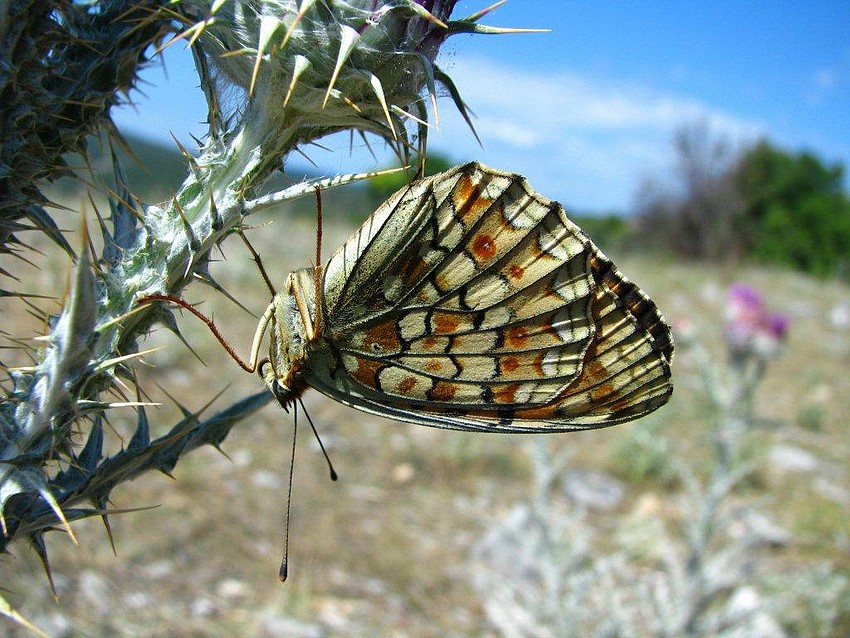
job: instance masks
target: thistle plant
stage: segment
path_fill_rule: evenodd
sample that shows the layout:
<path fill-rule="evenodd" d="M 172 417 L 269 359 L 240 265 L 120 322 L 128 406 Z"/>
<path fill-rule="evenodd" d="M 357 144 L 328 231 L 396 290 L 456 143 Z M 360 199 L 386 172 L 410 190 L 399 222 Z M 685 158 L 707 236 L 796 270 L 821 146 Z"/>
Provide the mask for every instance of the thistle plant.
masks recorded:
<path fill-rule="evenodd" d="M 789 322 L 786 316 L 768 310 L 763 297 L 758 290 L 746 284 L 736 283 L 728 289 L 724 335 L 728 354 L 729 369 L 732 377 L 731 390 L 736 394 L 720 402 L 720 407 L 729 410 L 736 410 L 738 418 L 751 420 L 754 393 L 763 378 L 769 361 L 781 354 L 784 348 Z"/>
<path fill-rule="evenodd" d="M 468 113 L 453 82 L 434 62 L 442 42 L 455 33 L 510 33 L 476 23 L 489 9 L 459 20 L 450 19 L 455 0 L 300 0 L 265 0 L 253 3 L 185 0 L 180 2 L 151 2 L 3 3 L 2 87 L 12 98 L 3 104 L 3 201 L 0 238 L 4 250 L 17 249 L 16 232 L 35 226 L 71 253 L 71 246 L 46 213 L 38 182 L 69 172 L 61 157 L 71 151 L 83 152 L 87 133 L 105 130 L 114 134 L 108 111 L 133 85 L 150 46 L 184 42 L 191 46 L 209 109 L 209 133 L 197 158 L 184 150 L 189 173 L 172 199 L 152 206 L 139 202 L 121 181 L 119 165 L 108 215 L 97 215 L 104 249 L 95 254 L 83 231 L 71 286 L 60 315 L 47 318 L 46 350 L 33 354 L 34 366 L 6 370 L 9 378 L 0 409 L 0 551 L 16 538 L 29 539 L 49 571 L 43 533 L 61 526 L 72 536 L 71 521 L 99 514 L 108 525 L 108 496 L 115 485 L 152 469 L 169 473 L 182 455 L 203 444 L 219 445 L 234 425 L 267 403 L 266 391 L 246 398 L 207 419 L 184 407 L 185 418 L 154 439 L 144 404 L 126 392 L 137 387 L 132 364 L 139 353 L 137 341 L 157 323 L 178 331 L 171 311 L 161 305 L 137 305 L 137 299 L 154 294 L 178 295 L 194 280 L 218 286 L 208 269 L 211 249 L 240 228 L 248 215 L 321 188 L 329 188 L 364 176 L 347 175 L 309 181 L 273 193 L 261 190 L 268 176 L 283 169 L 289 154 L 339 130 L 371 134 L 391 146 L 404 164 L 425 156 L 428 127 L 435 121 L 437 91 L 445 91 L 468 122 Z M 125 448 L 110 454 L 104 447 L 104 424 L 115 409 L 137 409 L 136 432 Z M 42 75 L 24 77 L 23 68 L 35 67 Z M 25 284 L 6 299 L 30 293 Z M 83 115 L 62 117 L 76 107 Z"/>
<path fill-rule="evenodd" d="M 484 536 L 473 552 L 473 583 L 479 593 L 488 621 L 502 635 L 523 638 L 557 636 L 564 638 L 586 636 L 600 637 L 610 635 L 610 624 L 599 613 L 599 607 L 608 603 L 599 600 L 594 585 L 602 575 L 602 561 L 594 557 L 594 531 L 587 522 L 587 513 L 581 504 L 570 499 L 565 503 L 559 502 L 557 486 L 564 475 L 573 453 L 569 447 L 555 452 L 551 437 L 535 437 L 526 448 L 530 455 L 534 489 L 528 501 L 519 504 Z"/>

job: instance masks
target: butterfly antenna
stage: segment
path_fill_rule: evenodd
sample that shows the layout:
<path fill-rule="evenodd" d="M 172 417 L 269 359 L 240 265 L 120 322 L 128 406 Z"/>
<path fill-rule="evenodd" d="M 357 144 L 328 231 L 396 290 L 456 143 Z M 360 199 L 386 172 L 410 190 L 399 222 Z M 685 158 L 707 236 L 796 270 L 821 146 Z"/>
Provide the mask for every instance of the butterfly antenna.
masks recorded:
<path fill-rule="evenodd" d="M 316 305 L 313 333 L 317 337 L 320 333 L 322 318 L 322 309 L 323 305 L 322 290 L 322 247 L 323 225 L 321 189 L 317 186 L 315 190 L 317 205 L 316 260 L 314 268 L 314 281 Z"/>
<path fill-rule="evenodd" d="M 277 294 L 275 289 L 262 263 L 261 257 L 251 244 L 243 232 L 240 231 L 239 234 L 252 256 L 265 282 L 273 297 Z"/>
<path fill-rule="evenodd" d="M 306 417 L 328 465 L 330 473 L 330 478 L 333 482 L 338 480 L 338 475 L 333 466 L 330 458 L 316 429 L 302 400 L 298 397 L 298 402 L 301 406 L 304 414 Z"/>
<path fill-rule="evenodd" d="M 294 470 L 294 462 L 296 449 L 298 410 L 294 405 L 293 426 L 293 434 L 290 465 L 289 472 L 289 480 L 286 509 L 285 524 L 285 533 L 283 555 L 279 572 L 279 578 L 281 582 L 285 582 L 288 575 L 288 557 L 291 504 Z"/>

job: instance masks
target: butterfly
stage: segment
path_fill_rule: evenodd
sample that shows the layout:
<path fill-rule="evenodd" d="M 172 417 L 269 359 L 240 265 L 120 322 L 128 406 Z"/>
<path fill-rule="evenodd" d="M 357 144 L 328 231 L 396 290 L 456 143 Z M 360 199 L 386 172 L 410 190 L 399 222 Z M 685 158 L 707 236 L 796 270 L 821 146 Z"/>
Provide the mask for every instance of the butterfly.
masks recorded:
<path fill-rule="evenodd" d="M 337 249 L 323 268 L 305 268 L 291 273 L 262 316 L 253 342 L 251 363 L 285 409 L 310 387 L 348 406 L 380 416 L 433 427 L 496 432 L 553 432 L 603 427 L 640 417 L 664 405 L 672 394 L 671 365 L 674 350 L 670 328 L 651 299 L 625 277 L 566 214 L 563 206 L 536 193 L 522 176 L 492 169 L 475 161 L 408 184 L 383 203 L 344 244 Z M 269 357 L 257 362 L 264 334 L 269 333 Z"/>

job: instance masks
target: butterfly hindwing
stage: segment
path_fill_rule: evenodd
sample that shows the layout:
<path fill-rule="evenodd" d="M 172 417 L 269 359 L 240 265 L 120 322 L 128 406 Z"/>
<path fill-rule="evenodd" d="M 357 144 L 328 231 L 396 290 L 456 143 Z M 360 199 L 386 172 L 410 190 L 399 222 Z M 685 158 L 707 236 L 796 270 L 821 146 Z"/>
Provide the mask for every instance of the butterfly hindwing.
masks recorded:
<path fill-rule="evenodd" d="M 669 366 L 673 350 L 668 327 L 652 301 L 623 276 L 567 216 L 562 206 L 536 194 L 522 177 L 471 163 L 413 183 L 383 204 L 331 258 L 325 270 L 323 304 L 325 350 L 314 360 L 309 384 L 340 401 L 369 412 L 438 427 L 508 431 L 551 431 L 604 426 L 639 416 L 664 404 L 672 390 Z"/>

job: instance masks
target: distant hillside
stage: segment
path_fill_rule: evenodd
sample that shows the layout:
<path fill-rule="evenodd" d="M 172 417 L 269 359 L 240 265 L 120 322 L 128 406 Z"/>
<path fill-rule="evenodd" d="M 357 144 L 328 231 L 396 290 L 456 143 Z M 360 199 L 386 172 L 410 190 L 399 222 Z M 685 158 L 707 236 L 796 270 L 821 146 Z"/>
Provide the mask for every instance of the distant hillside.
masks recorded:
<path fill-rule="evenodd" d="M 133 158 L 119 148 L 118 156 L 127 179 L 136 193 L 145 201 L 158 201 L 166 198 L 174 192 L 183 180 L 187 172 L 187 165 L 176 145 L 164 145 L 137 137 L 127 135 L 125 138 L 132 151 Z M 104 163 L 104 168 L 108 168 L 110 164 Z M 98 159 L 106 159 L 99 155 Z"/>
<path fill-rule="evenodd" d="M 124 137 L 131 151 L 129 154 L 121 145 L 111 145 L 102 138 L 92 138 L 89 144 L 88 164 L 77 155 L 66 156 L 66 162 L 84 180 L 89 181 L 93 178 L 87 173 L 87 165 L 91 167 L 96 182 L 100 182 L 110 186 L 114 183 L 112 177 L 112 164 L 110 154 L 113 149 L 118 158 L 125 178 L 131 189 L 143 202 L 150 203 L 166 199 L 179 185 L 185 176 L 187 168 L 184 160 L 175 145 L 171 147 L 128 135 Z M 74 193 L 81 189 L 80 181 L 72 178 L 66 178 L 57 182 L 52 188 L 66 194 Z"/>
<path fill-rule="evenodd" d="M 175 145 L 161 144 L 131 135 L 124 135 L 130 150 L 130 154 L 123 147 L 114 146 L 124 176 L 133 193 L 146 203 L 153 203 L 165 200 L 174 193 L 185 177 L 187 170 L 186 162 Z M 378 202 L 373 203 L 361 185 L 355 185 L 326 193 L 323 198 L 332 212 L 338 207 L 343 213 L 361 219 L 373 209 Z M 89 164 L 94 171 L 97 179 L 112 185 L 111 173 L 112 169 L 109 144 L 100 139 L 93 139 L 90 144 Z M 313 178 L 319 173 L 303 165 L 294 165 L 291 171 L 291 179 Z M 305 197 L 295 206 L 296 212 L 314 213 L 316 207 L 312 197 Z M 78 191 L 81 185 L 77 180 L 65 179 L 56 184 L 56 188 L 66 192 Z M 264 190 L 282 188 L 291 181 L 281 175 L 271 180 Z M 81 175 L 85 175 L 84 163 L 78 156 L 72 156 L 66 159 Z"/>

